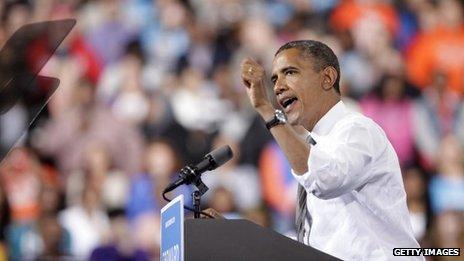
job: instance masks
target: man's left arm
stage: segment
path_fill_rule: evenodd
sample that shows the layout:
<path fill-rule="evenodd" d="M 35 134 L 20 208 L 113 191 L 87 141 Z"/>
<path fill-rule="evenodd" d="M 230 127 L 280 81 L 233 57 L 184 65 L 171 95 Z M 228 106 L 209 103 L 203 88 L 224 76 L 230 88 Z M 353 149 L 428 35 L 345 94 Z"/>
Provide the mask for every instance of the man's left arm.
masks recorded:
<path fill-rule="evenodd" d="M 334 198 L 349 192 L 367 183 L 372 176 L 369 170 L 372 166 L 372 162 L 378 155 L 380 150 L 386 146 L 382 134 L 377 128 L 354 122 L 341 127 L 334 136 L 326 137 L 314 137 L 318 143 L 312 147 L 308 160 L 308 172 L 303 175 L 294 175 L 298 182 L 304 186 L 308 192 L 312 193 L 319 198 L 326 199 Z"/>

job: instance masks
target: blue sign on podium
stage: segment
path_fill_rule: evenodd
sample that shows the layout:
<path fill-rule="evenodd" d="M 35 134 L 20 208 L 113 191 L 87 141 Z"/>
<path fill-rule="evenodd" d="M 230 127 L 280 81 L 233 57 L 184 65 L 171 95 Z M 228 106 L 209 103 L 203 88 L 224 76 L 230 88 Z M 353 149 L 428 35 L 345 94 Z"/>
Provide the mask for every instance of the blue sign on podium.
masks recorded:
<path fill-rule="evenodd" d="M 183 208 L 184 204 L 184 200 L 183 195 L 179 195 L 164 207 L 161 210 L 161 242 L 160 261 L 184 261 L 184 210 Z"/>

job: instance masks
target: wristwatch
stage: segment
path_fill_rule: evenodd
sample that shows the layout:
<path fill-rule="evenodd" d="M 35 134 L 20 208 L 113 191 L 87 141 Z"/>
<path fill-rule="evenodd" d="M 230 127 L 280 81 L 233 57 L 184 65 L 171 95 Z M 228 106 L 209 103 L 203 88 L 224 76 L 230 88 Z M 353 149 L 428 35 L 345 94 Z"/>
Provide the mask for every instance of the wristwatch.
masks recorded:
<path fill-rule="evenodd" d="M 272 127 L 282 124 L 285 124 L 287 121 L 286 115 L 280 110 L 275 110 L 273 118 L 267 121 L 266 122 L 266 126 L 269 131 Z"/>

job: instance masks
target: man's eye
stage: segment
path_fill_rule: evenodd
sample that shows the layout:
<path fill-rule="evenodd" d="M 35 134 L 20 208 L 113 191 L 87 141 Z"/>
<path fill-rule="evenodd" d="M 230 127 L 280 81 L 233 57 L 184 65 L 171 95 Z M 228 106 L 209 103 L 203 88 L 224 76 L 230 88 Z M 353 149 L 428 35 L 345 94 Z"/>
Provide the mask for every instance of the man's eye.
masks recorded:
<path fill-rule="evenodd" d="M 284 73 L 287 75 L 292 75 L 296 73 L 295 71 L 288 71 Z"/>

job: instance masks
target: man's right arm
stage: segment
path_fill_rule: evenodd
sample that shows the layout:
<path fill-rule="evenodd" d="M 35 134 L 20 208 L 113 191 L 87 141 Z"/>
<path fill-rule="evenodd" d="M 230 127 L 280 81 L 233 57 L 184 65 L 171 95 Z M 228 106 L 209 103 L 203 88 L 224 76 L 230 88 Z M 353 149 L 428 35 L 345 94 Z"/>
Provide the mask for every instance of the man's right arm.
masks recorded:
<path fill-rule="evenodd" d="M 307 162 L 309 155 L 310 151 L 310 147 L 305 141 L 301 134 L 299 134 L 296 132 L 294 127 L 287 123 L 278 125 L 271 128 L 270 131 L 276 141 L 286 157 L 295 174 L 300 175 L 304 174 L 308 171 L 308 167 Z M 271 105 L 271 108 L 257 110 L 261 117 L 266 121 L 270 119 L 274 116 L 274 110 Z"/>
<path fill-rule="evenodd" d="M 242 78 L 252 105 L 265 121 L 267 121 L 274 117 L 274 109 L 265 89 L 264 78 L 265 77 L 264 70 L 260 65 L 251 59 L 245 59 L 242 65 Z M 306 173 L 308 169 L 307 162 L 310 148 L 305 142 L 304 138 L 301 137 L 291 125 L 286 123 L 287 124 L 278 125 L 271 128 L 271 133 L 274 137 L 287 159 L 295 173 L 300 174 Z"/>

